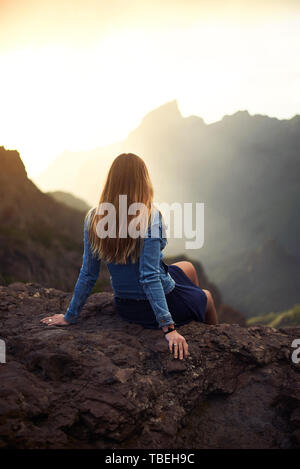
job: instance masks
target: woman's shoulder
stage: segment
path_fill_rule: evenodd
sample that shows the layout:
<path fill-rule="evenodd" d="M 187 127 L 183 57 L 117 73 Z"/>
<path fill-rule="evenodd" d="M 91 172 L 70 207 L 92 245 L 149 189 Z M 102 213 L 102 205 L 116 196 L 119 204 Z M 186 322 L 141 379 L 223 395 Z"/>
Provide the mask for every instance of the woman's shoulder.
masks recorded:
<path fill-rule="evenodd" d="M 87 216 L 92 216 L 95 212 L 97 210 L 97 206 L 93 206 L 95 207 L 91 207 L 88 211 L 86 215 Z"/>
<path fill-rule="evenodd" d="M 148 229 L 148 235 L 150 234 L 151 237 L 161 237 L 162 221 L 162 214 L 158 207 L 157 208 L 154 204 L 151 208 L 151 210 L 150 219 Z"/>
<path fill-rule="evenodd" d="M 85 226 L 88 227 L 93 215 L 94 215 L 95 212 L 97 208 L 96 206 L 91 208 L 90 208 L 86 214 L 85 216 L 84 223 Z"/>

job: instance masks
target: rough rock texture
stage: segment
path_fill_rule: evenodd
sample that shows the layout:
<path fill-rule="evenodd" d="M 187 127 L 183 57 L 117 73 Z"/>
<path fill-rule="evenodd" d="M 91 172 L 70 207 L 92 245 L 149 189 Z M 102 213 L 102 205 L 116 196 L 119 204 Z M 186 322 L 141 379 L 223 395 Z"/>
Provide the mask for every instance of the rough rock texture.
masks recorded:
<path fill-rule="evenodd" d="M 300 328 L 278 330 L 266 327 L 245 328 L 235 325 L 208 326 L 194 322 L 179 328 L 190 346 L 190 358 L 180 362 L 170 356 L 165 339 L 159 330 L 150 330 L 122 321 L 114 309 L 110 292 L 91 295 L 84 307 L 79 325 L 63 327 L 50 327 L 39 323 L 40 319 L 47 315 L 65 311 L 71 294 L 33 284 L 14 283 L 8 287 L 0 286 L 0 333 L 7 346 L 7 364 L 0 364 L 0 440 L 2 448 L 291 448 L 300 446 L 300 364 L 293 364 L 291 358 L 293 338 L 300 338 Z"/>

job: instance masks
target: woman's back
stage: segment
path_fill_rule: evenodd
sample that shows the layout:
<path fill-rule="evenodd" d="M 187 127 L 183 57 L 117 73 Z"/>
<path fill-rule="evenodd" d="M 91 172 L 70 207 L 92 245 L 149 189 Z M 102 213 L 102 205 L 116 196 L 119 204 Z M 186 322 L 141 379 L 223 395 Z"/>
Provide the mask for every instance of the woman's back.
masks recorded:
<path fill-rule="evenodd" d="M 162 258 L 162 250 L 166 244 L 166 239 L 162 237 L 163 230 L 161 213 L 154 207 L 145 237 L 143 238 L 139 256 L 134 263 L 129 257 L 125 263 L 115 262 L 106 262 L 110 273 L 110 279 L 115 298 L 143 300 L 147 298 L 150 302 L 157 319 L 159 325 L 171 324 L 173 321 L 167 305 L 165 295 L 171 291 L 175 286 L 175 282 L 167 271 L 167 267 Z M 78 280 L 75 286 L 73 296 L 65 316 L 66 321 L 73 323 L 77 322 L 82 307 L 90 293 L 99 275 L 101 261 L 98 256 L 93 253 L 89 234 L 91 221 L 95 210 L 95 208 L 88 213 L 85 220 L 84 227 L 84 249 L 83 262 Z"/>
<path fill-rule="evenodd" d="M 116 297 L 143 299 L 147 298 L 144 287 L 145 283 L 155 280 L 159 280 L 162 284 L 164 292 L 167 293 L 173 288 L 174 283 L 167 271 L 166 265 L 163 261 L 163 256 L 162 251 L 166 244 L 166 238 L 163 237 L 162 218 L 161 213 L 156 209 L 152 220 L 149 224 L 147 232 L 147 236 L 143 240 L 140 255 L 136 261 L 132 262 L 131 257 L 128 258 L 126 264 L 108 262 L 107 266 L 109 270 L 111 283 L 114 293 Z"/>

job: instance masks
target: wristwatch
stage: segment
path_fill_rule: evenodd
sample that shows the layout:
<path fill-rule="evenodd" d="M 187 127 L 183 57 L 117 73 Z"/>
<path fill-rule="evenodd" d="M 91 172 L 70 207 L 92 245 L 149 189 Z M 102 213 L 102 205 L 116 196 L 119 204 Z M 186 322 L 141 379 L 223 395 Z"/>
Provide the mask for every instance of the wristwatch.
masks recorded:
<path fill-rule="evenodd" d="M 168 326 L 168 330 L 166 331 L 162 331 L 164 332 L 164 336 L 165 335 L 171 332 L 177 330 L 174 328 L 172 328 Z"/>

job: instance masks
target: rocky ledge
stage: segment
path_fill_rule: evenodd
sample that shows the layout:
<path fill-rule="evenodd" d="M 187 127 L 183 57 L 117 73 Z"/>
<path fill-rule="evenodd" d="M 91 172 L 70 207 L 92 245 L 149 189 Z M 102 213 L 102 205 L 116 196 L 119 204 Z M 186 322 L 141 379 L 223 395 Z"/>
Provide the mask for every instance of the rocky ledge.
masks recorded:
<path fill-rule="evenodd" d="M 34 284 L 14 283 L 7 287 L 0 286 L 0 335 L 6 341 L 7 352 L 6 363 L 0 364 L 0 447 L 5 448 L 266 448 L 294 448 L 300 446 L 300 364 L 294 364 L 291 359 L 293 339 L 300 338 L 300 328 L 279 329 L 221 324 L 217 326 L 208 326 L 194 322 L 180 328 L 190 346 L 190 357 L 182 361 L 175 360 L 168 351 L 167 343 L 160 331 L 146 330 L 139 326 L 122 321 L 114 309 L 111 293 L 92 294 L 84 307 L 79 324 L 66 327 L 50 327 L 40 324 L 40 319 L 47 315 L 65 311 L 72 294 Z"/>

